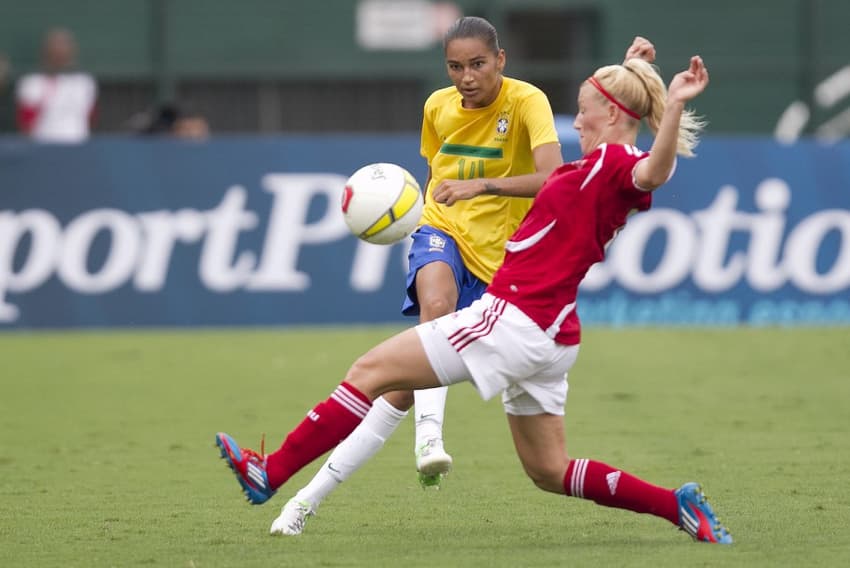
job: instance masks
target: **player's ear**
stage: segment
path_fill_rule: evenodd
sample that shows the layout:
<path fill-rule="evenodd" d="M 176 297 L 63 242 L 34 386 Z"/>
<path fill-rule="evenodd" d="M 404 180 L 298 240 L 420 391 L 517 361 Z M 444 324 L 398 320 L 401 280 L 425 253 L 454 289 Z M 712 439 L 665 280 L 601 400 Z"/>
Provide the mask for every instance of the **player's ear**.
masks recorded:
<path fill-rule="evenodd" d="M 503 72 L 506 64 L 506 54 L 504 49 L 500 49 L 497 55 L 497 59 L 496 64 L 498 72 L 501 73 Z"/>

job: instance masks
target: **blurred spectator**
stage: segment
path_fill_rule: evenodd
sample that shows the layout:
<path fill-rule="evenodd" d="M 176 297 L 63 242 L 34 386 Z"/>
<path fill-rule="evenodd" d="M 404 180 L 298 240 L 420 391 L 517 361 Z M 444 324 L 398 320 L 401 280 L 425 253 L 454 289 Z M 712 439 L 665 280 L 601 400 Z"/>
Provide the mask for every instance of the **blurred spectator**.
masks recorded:
<path fill-rule="evenodd" d="M 172 134 L 176 137 L 180 138 L 201 140 L 209 137 L 209 126 L 207 120 L 202 116 L 198 114 L 192 114 L 188 113 L 178 117 L 172 129 Z"/>
<path fill-rule="evenodd" d="M 165 103 L 148 112 L 133 117 L 130 121 L 131 128 L 138 133 L 149 135 L 168 135 L 182 139 L 203 140 L 208 138 L 210 134 L 210 128 L 208 122 L 204 116 L 188 108 L 171 103 Z"/>
<path fill-rule="evenodd" d="M 76 69 L 77 45 L 73 35 L 68 29 L 56 28 L 46 32 L 42 46 L 42 71 L 26 74 L 17 82 L 16 97 L 18 127 L 21 132 L 40 142 L 69 143 L 82 142 L 89 137 L 97 95 L 97 85 L 95 79 L 89 74 Z"/>

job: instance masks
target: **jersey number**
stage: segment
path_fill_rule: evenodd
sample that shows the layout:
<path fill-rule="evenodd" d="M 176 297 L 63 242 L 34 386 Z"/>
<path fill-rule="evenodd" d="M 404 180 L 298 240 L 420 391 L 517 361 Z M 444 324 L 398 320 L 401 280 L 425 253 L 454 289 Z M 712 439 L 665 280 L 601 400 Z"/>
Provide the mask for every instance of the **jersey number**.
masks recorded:
<path fill-rule="evenodd" d="M 457 179 L 460 180 L 477 178 L 484 178 L 484 159 L 474 160 L 469 160 L 468 174 L 466 174 L 467 166 L 467 160 L 464 158 L 459 160 L 458 165 L 458 174 Z"/>

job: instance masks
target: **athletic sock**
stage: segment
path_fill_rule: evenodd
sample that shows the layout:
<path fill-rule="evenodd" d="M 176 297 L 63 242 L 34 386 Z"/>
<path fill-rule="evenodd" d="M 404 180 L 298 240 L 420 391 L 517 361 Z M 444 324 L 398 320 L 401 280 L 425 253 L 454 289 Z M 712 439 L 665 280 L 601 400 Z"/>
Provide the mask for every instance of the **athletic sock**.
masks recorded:
<path fill-rule="evenodd" d="M 443 436 L 443 426 L 446 400 L 448 387 L 436 387 L 432 388 L 414 391 L 415 404 L 414 409 L 416 421 L 415 428 L 415 452 L 430 439 L 436 438 L 442 440 Z"/>
<path fill-rule="evenodd" d="M 673 490 L 655 486 L 621 470 L 616 469 L 604 463 L 586 459 L 575 459 L 570 461 L 564 479 L 564 488 L 567 495 L 591 500 L 603 506 L 619 508 L 661 517 L 678 526 L 678 504 Z"/>
<path fill-rule="evenodd" d="M 271 489 L 277 489 L 302 468 L 338 444 L 351 433 L 367 414 L 371 406 L 370 399 L 350 384 L 342 382 L 328 399 L 316 405 L 294 430 L 290 432 L 279 449 L 267 456 L 266 469 Z"/>
<path fill-rule="evenodd" d="M 375 400 L 371 409 L 361 424 L 333 450 L 325 463 L 309 483 L 295 494 L 295 500 L 310 502 L 312 512 L 316 511 L 320 503 L 339 485 L 377 453 L 407 415 L 406 411 L 398 410 L 387 402 L 382 396 Z"/>

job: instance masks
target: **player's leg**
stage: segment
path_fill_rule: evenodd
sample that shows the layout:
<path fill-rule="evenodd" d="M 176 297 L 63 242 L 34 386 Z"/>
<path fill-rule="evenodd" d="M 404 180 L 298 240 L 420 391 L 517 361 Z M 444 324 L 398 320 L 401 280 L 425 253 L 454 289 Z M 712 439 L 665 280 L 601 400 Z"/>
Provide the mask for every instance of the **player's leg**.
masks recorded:
<path fill-rule="evenodd" d="M 301 534 L 308 516 L 315 514 L 322 501 L 343 482 L 377 453 L 403 420 L 413 403 L 412 391 L 394 391 L 386 394 L 376 399 L 366 417 L 354 431 L 333 450 L 324 464 L 307 485 L 298 491 L 284 506 L 280 514 L 271 525 L 270 534 L 293 535 Z"/>
<path fill-rule="evenodd" d="M 416 464 L 420 482 L 425 487 L 439 487 L 442 478 L 452 467 L 452 457 L 444 450 L 443 429 L 447 391 L 446 386 L 414 392 L 415 406 L 415 447 Z M 420 322 L 430 321 L 454 311 L 458 301 L 458 287 L 454 271 L 447 262 L 435 261 L 420 267 L 416 274 L 416 295 L 420 310 Z"/>
<path fill-rule="evenodd" d="M 409 271 L 407 277 L 407 292 L 403 310 L 404 315 L 418 315 L 422 324 L 452 312 L 462 306 L 458 305 L 464 276 L 466 271 L 462 258 L 454 240 L 447 234 L 428 226 L 424 226 L 414 233 L 409 255 Z M 439 487 L 443 476 L 451 467 L 452 459 L 445 451 L 443 445 L 443 427 L 447 390 L 441 387 L 415 392 L 415 429 L 416 435 L 414 450 L 420 483 L 425 487 Z"/>
<path fill-rule="evenodd" d="M 240 448 L 230 436 L 220 433 L 216 438 L 223 456 L 234 471 L 248 498 L 254 504 L 264 503 L 295 473 L 345 439 L 367 415 L 375 398 L 389 391 L 439 386 L 440 382 L 431 366 L 416 329 L 409 329 L 388 339 L 357 360 L 349 370 L 345 378 L 328 399 L 316 405 L 301 422 L 285 439 L 279 450 L 267 456 L 262 456 L 250 450 Z"/>
<path fill-rule="evenodd" d="M 592 500 L 598 504 L 658 516 L 685 530 L 696 539 L 709 542 L 731 543 L 732 539 L 726 528 L 721 525 L 697 484 L 689 483 L 676 490 L 655 486 L 624 471 L 596 461 L 587 459 L 569 459 L 566 451 L 563 418 L 554 414 L 508 415 L 508 420 L 518 456 L 527 474 L 538 487 L 546 491 Z"/>

